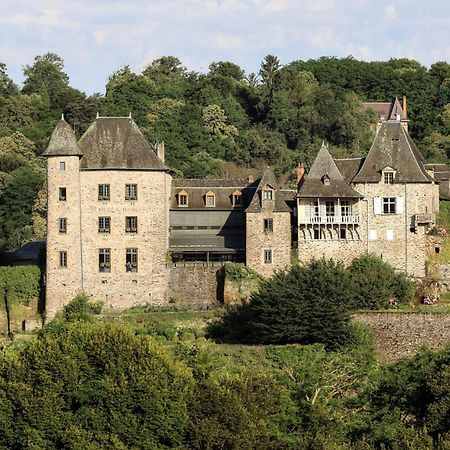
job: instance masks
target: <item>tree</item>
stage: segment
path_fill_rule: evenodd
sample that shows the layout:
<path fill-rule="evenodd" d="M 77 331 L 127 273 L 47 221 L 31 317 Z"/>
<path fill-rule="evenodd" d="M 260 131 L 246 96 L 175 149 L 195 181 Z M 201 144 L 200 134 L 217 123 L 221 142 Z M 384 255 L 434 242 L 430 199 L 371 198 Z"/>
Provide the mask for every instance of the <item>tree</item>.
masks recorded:
<path fill-rule="evenodd" d="M 232 78 L 239 82 L 243 81 L 244 77 L 244 72 L 238 65 L 228 61 L 221 61 L 217 62 L 214 62 L 209 65 L 209 75 L 212 76 L 220 75 L 220 76 Z"/>
<path fill-rule="evenodd" d="M 0 63 L 0 96 L 8 97 L 12 95 L 17 95 L 18 93 L 18 89 L 14 82 L 12 80 L 8 75 L 7 72 L 7 68 L 5 64 L 4 63 Z"/>
<path fill-rule="evenodd" d="M 274 93 L 279 76 L 280 63 L 279 59 L 275 56 L 271 55 L 267 55 L 261 64 L 261 67 L 259 73 L 264 90 L 265 104 L 266 110 L 270 110 L 272 104 L 273 98 Z"/>
<path fill-rule="evenodd" d="M 251 298 L 248 304 L 229 309 L 219 322 L 209 329 L 213 336 L 219 337 L 221 330 L 229 330 L 240 340 L 254 343 L 273 344 L 300 343 L 305 344 L 322 343 L 331 348 L 344 343 L 350 336 L 349 323 L 350 319 L 348 308 L 352 301 L 352 289 L 349 283 L 349 276 L 343 265 L 332 260 L 312 260 L 307 266 L 294 266 L 288 270 L 278 272 L 270 279 L 264 281 L 259 289 Z"/>
<path fill-rule="evenodd" d="M 203 109 L 202 116 L 206 130 L 210 133 L 211 136 L 217 138 L 232 138 L 238 134 L 237 128 L 235 126 L 227 124 L 227 117 L 225 113 L 221 107 L 213 104 L 209 105 Z"/>

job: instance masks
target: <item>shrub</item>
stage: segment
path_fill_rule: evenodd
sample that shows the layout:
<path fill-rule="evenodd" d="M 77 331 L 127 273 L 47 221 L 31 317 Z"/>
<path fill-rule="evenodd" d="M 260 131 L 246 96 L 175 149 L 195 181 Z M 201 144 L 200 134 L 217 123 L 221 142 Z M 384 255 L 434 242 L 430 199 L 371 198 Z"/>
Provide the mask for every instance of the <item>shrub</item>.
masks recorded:
<path fill-rule="evenodd" d="M 84 293 L 80 294 L 64 307 L 63 311 L 63 315 L 64 319 L 68 322 L 87 321 L 93 321 L 93 314 L 100 314 L 102 307 L 102 302 L 93 302 L 88 299 Z"/>
<path fill-rule="evenodd" d="M 369 254 L 365 254 L 353 260 L 349 268 L 350 276 L 354 291 L 354 298 L 351 306 L 356 309 L 376 309 L 387 308 L 391 306 L 390 300 L 394 300 L 400 303 L 407 303 L 412 297 L 414 290 L 414 283 L 402 273 L 396 272 L 392 266 L 374 255 Z"/>
<path fill-rule="evenodd" d="M 22 266 L 8 267 L 0 267 L 0 290 L 7 293 L 7 300 L 9 304 L 19 303 L 28 306 L 33 299 L 37 299 L 39 296 L 41 271 L 37 266 Z M 2 304 L 2 308 L 4 308 L 5 304 Z M 3 298 L 1 300 L 3 303 Z"/>
<path fill-rule="evenodd" d="M 341 264 L 332 260 L 314 260 L 306 266 L 296 266 L 277 273 L 270 279 L 264 281 L 258 291 L 252 295 L 249 304 L 236 307 L 227 311 L 218 322 L 209 327 L 209 333 L 216 337 L 224 337 L 248 342 L 269 344 L 302 343 L 306 344 L 318 342 L 333 346 L 346 340 L 349 333 L 349 315 L 346 306 L 351 303 L 352 293 L 347 272 Z"/>

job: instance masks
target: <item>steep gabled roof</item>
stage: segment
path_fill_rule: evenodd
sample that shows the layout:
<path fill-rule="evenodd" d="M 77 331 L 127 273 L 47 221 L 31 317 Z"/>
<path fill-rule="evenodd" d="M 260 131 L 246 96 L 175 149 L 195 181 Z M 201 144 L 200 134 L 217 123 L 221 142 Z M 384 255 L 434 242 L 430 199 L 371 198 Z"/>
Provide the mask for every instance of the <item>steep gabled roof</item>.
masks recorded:
<path fill-rule="evenodd" d="M 303 179 L 299 187 L 297 196 L 309 198 L 337 198 L 335 197 L 359 198 L 363 196 L 353 188 L 350 185 L 344 178 L 340 172 L 336 164 L 326 146 L 323 144 L 308 174 Z M 324 184 L 324 176 L 328 174 L 329 181 Z"/>
<path fill-rule="evenodd" d="M 400 120 L 407 120 L 406 114 L 403 109 L 397 97 L 396 97 L 393 102 L 392 102 L 387 120 L 397 120 L 397 114 L 401 115 L 400 116 Z"/>
<path fill-rule="evenodd" d="M 245 211 L 249 213 L 254 213 L 262 211 L 261 198 L 261 191 L 267 186 L 271 187 L 275 191 L 274 196 L 273 211 L 278 212 L 287 212 L 291 210 L 285 201 L 285 195 L 280 194 L 280 190 L 278 188 L 278 184 L 275 176 L 272 170 L 268 166 L 262 176 L 257 186 L 249 205 Z"/>
<path fill-rule="evenodd" d="M 72 128 L 62 117 L 60 121 L 57 124 L 51 136 L 47 149 L 43 152 L 43 156 L 81 156 L 82 153 L 77 143 L 76 137 Z"/>
<path fill-rule="evenodd" d="M 378 114 L 380 121 L 395 120 L 397 119 L 396 115 L 400 113 L 400 121 L 408 121 L 406 111 L 404 111 L 397 97 L 391 102 L 367 102 L 363 103 L 363 109 L 370 109 L 374 111 Z"/>
<path fill-rule="evenodd" d="M 129 117 L 98 117 L 79 140 L 79 145 L 84 155 L 81 161 L 81 169 L 140 169 L 164 171 L 170 170 L 157 155 L 134 121 Z"/>
<path fill-rule="evenodd" d="M 365 160 L 365 156 L 360 158 L 353 158 L 337 159 L 333 159 L 339 171 L 347 183 L 351 183 L 356 175 L 360 169 Z"/>
<path fill-rule="evenodd" d="M 353 181 L 358 183 L 371 182 L 380 182 L 381 178 L 381 172 L 385 167 L 389 166 L 395 169 L 396 173 L 394 181 L 399 183 L 416 182 L 432 182 L 433 180 L 426 171 L 423 164 L 424 160 L 419 151 L 403 127 L 400 121 L 389 121 L 381 124 L 378 130 L 371 148 L 360 170 Z"/>

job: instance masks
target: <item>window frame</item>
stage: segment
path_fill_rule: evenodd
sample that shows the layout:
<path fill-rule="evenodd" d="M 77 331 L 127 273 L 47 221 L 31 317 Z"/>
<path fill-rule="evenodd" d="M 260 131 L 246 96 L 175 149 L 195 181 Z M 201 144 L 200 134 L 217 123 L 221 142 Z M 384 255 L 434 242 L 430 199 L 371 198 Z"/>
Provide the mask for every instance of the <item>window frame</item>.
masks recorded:
<path fill-rule="evenodd" d="M 60 161 L 59 163 L 59 167 L 60 171 L 65 171 L 66 169 L 66 162 L 64 161 Z"/>
<path fill-rule="evenodd" d="M 134 273 L 138 272 L 138 248 L 126 248 L 125 259 L 125 264 L 126 272 L 130 273 Z"/>
<path fill-rule="evenodd" d="M 134 234 L 138 233 L 138 216 L 126 216 L 125 219 L 125 233 Z"/>
<path fill-rule="evenodd" d="M 67 201 L 67 187 L 59 187 L 59 201 Z"/>
<path fill-rule="evenodd" d="M 395 172 L 393 171 L 383 171 L 383 183 L 387 185 L 390 185 L 394 184 L 395 174 Z"/>
<path fill-rule="evenodd" d="M 269 188 L 264 188 L 262 192 L 262 199 L 265 201 L 273 201 L 273 197 L 274 197 L 273 193 L 273 189 Z"/>
<path fill-rule="evenodd" d="M 98 233 L 107 234 L 109 234 L 111 231 L 111 217 L 109 216 L 99 216 L 98 219 Z M 102 222 L 104 222 L 102 227 L 101 221 Z"/>
<path fill-rule="evenodd" d="M 351 206 L 350 201 L 346 200 L 341 200 L 340 205 L 340 209 L 341 217 L 346 217 L 351 216 Z"/>
<path fill-rule="evenodd" d="M 59 233 L 66 234 L 67 232 L 67 218 L 60 218 L 58 219 Z"/>
<path fill-rule="evenodd" d="M 334 217 L 336 212 L 336 203 L 332 200 L 327 200 L 329 201 L 325 201 L 325 213 L 326 217 Z"/>
<path fill-rule="evenodd" d="M 128 183 L 126 184 L 125 185 L 125 200 L 130 201 L 136 201 L 138 198 L 138 191 L 137 184 L 135 183 Z"/>
<path fill-rule="evenodd" d="M 68 264 L 67 251 L 63 250 L 64 251 L 59 251 L 59 268 L 67 268 L 68 266 Z"/>
<path fill-rule="evenodd" d="M 242 207 L 242 193 L 240 192 L 234 192 L 232 195 L 232 203 L 233 207 Z"/>
<path fill-rule="evenodd" d="M 263 224 L 264 232 L 267 233 L 272 233 L 273 231 L 273 218 L 264 218 L 263 220 Z"/>
<path fill-rule="evenodd" d="M 99 248 L 98 251 L 98 264 L 99 272 L 102 273 L 110 273 L 111 271 L 111 249 L 109 248 Z"/>
<path fill-rule="evenodd" d="M 382 197 L 381 202 L 381 206 L 382 214 L 385 215 L 389 215 L 396 214 L 396 205 L 397 201 L 396 197 Z"/>
<path fill-rule="evenodd" d="M 103 184 L 98 184 L 98 200 L 101 201 L 109 201 L 110 199 L 111 192 L 110 189 L 110 184 L 106 184 L 102 183 Z"/>
<path fill-rule="evenodd" d="M 263 252 L 264 252 L 263 256 L 264 260 L 264 264 L 273 264 L 273 253 L 272 249 L 264 249 Z"/>
<path fill-rule="evenodd" d="M 215 207 L 216 203 L 216 197 L 214 193 L 208 193 L 206 194 L 205 195 L 205 207 Z"/>
<path fill-rule="evenodd" d="M 182 190 L 183 191 L 178 192 L 177 197 L 177 206 L 180 207 L 189 207 L 189 195 L 186 191 Z"/>

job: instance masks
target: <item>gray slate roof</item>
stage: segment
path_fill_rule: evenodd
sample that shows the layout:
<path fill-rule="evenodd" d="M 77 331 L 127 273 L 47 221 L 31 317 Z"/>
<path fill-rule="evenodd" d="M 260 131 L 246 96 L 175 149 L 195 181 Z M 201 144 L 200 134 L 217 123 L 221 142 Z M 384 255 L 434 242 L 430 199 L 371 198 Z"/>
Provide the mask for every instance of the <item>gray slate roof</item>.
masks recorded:
<path fill-rule="evenodd" d="M 44 156 L 81 156 L 82 153 L 77 143 L 76 137 L 73 130 L 67 122 L 62 118 L 57 124 L 51 136 L 48 147 L 43 153 Z"/>
<path fill-rule="evenodd" d="M 410 182 L 412 183 L 417 182 L 422 183 L 433 182 L 432 178 L 426 171 L 423 164 L 424 160 L 420 152 L 399 121 L 389 121 L 381 124 L 378 130 L 371 148 L 360 170 L 353 181 L 358 183 L 371 182 L 380 182 L 381 178 L 381 171 L 387 167 L 390 167 L 396 171 L 394 182 Z"/>
<path fill-rule="evenodd" d="M 337 164 L 333 159 L 326 146 L 323 144 L 308 174 L 303 179 L 300 184 L 297 196 L 304 198 L 359 198 L 363 196 L 351 186 L 344 178 L 338 168 Z M 357 164 L 353 162 L 349 163 L 345 162 L 340 164 L 345 167 L 349 173 Z M 325 184 L 323 180 L 325 176 L 329 176 L 329 183 Z"/>
<path fill-rule="evenodd" d="M 81 169 L 140 169 L 147 170 L 168 171 L 168 168 L 157 155 L 134 121 L 128 117 L 121 117 L 117 118 L 109 117 L 98 117 L 88 129 L 79 141 L 79 146 L 83 153 L 81 164 Z"/>
<path fill-rule="evenodd" d="M 425 167 L 428 170 L 432 170 L 434 173 L 433 177 L 439 184 L 439 196 L 441 200 L 450 200 L 450 167 L 444 164 L 426 164 Z"/>
<path fill-rule="evenodd" d="M 391 102 L 366 102 L 362 104 L 365 109 L 371 109 L 379 115 L 380 121 L 396 120 L 396 115 L 400 113 L 400 121 L 407 121 L 407 114 L 403 109 L 397 97 Z"/>
<path fill-rule="evenodd" d="M 366 158 L 362 157 L 363 158 L 355 158 L 337 159 L 333 159 L 339 171 L 347 183 L 351 183 L 356 175 L 360 169 Z"/>

